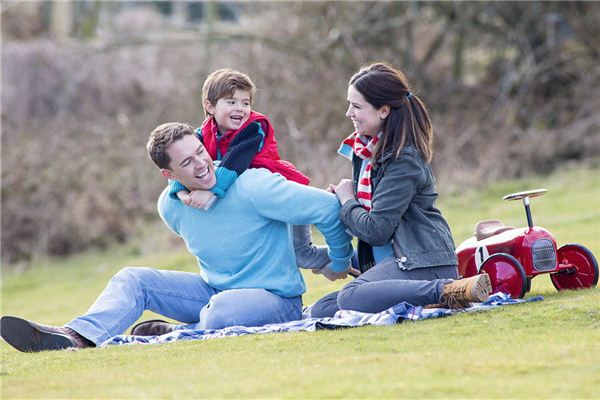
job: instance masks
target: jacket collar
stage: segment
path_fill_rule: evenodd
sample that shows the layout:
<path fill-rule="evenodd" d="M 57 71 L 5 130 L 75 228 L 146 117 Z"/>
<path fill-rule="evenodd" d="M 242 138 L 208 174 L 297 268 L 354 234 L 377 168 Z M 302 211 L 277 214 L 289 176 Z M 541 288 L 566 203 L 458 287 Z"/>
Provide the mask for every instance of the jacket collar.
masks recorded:
<path fill-rule="evenodd" d="M 377 161 L 377 163 L 380 164 L 388 160 L 389 158 L 394 157 L 395 152 L 391 150 L 387 150 Z"/>

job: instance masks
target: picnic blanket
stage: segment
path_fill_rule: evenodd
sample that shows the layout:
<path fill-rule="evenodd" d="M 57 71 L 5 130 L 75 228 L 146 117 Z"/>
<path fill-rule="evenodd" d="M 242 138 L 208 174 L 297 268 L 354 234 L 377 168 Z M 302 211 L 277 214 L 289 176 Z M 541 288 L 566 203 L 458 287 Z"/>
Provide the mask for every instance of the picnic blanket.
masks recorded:
<path fill-rule="evenodd" d="M 542 296 L 537 296 L 526 299 L 512 299 L 509 295 L 499 292 L 490 296 L 488 300 L 482 303 L 474 303 L 471 307 L 461 310 L 453 310 L 441 308 L 424 308 L 420 306 L 414 306 L 405 302 L 400 303 L 382 312 L 373 314 L 347 310 L 339 310 L 334 317 L 326 318 L 306 318 L 299 320 L 256 327 L 234 326 L 221 329 L 192 330 L 186 329 L 174 331 L 160 336 L 145 336 L 119 335 L 106 340 L 100 347 L 112 345 L 145 344 L 151 344 L 166 343 L 181 340 L 205 340 L 224 337 L 281 332 L 293 332 L 348 328 L 369 325 L 381 326 L 397 324 L 406 321 L 413 321 L 450 316 L 460 313 L 484 311 L 507 305 L 544 300 Z"/>

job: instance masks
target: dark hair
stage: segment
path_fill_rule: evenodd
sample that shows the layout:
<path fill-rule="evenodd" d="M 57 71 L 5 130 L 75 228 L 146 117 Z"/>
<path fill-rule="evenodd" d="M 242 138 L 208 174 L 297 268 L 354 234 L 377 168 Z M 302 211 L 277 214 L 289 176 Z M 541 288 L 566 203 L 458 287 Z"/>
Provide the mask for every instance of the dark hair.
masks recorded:
<path fill-rule="evenodd" d="M 171 160 L 166 150 L 170 144 L 181 139 L 186 135 L 194 135 L 194 129 L 186 123 L 172 122 L 163 124 L 157 127 L 151 132 L 147 145 L 147 150 L 150 157 L 155 164 L 160 168 L 169 169 L 170 167 Z"/>
<path fill-rule="evenodd" d="M 394 151 L 397 158 L 405 146 L 410 145 L 419 151 L 428 163 L 432 157 L 432 125 L 425 105 L 417 96 L 413 94 L 403 73 L 386 63 L 378 62 L 361 68 L 350 80 L 349 84 L 362 94 L 366 101 L 378 110 L 385 105 L 390 106 L 390 112 L 383 122 L 383 134 L 374 151 L 373 158 L 377 159 L 385 152 Z"/>
<path fill-rule="evenodd" d="M 225 69 L 220 69 L 213 72 L 208 76 L 203 85 L 203 105 L 206 117 L 210 116 L 204 104 L 206 100 L 209 100 L 212 105 L 215 106 L 218 100 L 227 96 L 233 96 L 235 90 L 242 90 L 250 92 L 250 102 L 252 102 L 256 89 L 255 85 L 248 75 L 232 69 L 227 68 Z"/>

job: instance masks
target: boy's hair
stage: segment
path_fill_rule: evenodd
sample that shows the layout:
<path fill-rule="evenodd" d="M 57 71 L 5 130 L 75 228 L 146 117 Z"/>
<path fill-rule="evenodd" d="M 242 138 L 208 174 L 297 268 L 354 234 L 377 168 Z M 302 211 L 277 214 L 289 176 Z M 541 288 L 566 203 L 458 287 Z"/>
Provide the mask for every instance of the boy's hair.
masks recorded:
<path fill-rule="evenodd" d="M 194 135 L 194 129 L 186 123 L 172 122 L 160 125 L 151 132 L 147 145 L 147 150 L 150 157 L 157 166 L 162 169 L 170 169 L 171 160 L 166 150 L 170 144 L 181 139 L 186 135 Z"/>
<path fill-rule="evenodd" d="M 248 75 L 232 69 L 227 68 L 214 71 L 208 76 L 203 86 L 203 97 L 202 101 L 206 118 L 210 115 L 204 105 L 207 99 L 214 107 L 218 100 L 225 97 L 230 97 L 234 95 L 235 90 L 242 90 L 250 92 L 250 102 L 252 103 L 256 89 L 255 85 Z"/>

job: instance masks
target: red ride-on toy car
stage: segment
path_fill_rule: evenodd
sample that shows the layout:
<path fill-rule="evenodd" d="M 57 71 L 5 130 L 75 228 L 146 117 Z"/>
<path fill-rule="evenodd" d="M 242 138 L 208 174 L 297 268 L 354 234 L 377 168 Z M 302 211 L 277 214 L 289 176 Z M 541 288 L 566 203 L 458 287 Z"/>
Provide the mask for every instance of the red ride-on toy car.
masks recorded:
<path fill-rule="evenodd" d="M 598 283 L 599 271 L 597 262 L 591 251 L 579 244 L 566 244 L 558 248 L 555 239 L 551 233 L 540 227 L 534 226 L 530 208 L 530 199 L 544 194 L 547 189 L 538 189 L 506 195 L 503 200 L 523 200 L 528 224 L 527 228 L 516 228 L 504 225 L 498 220 L 488 220 L 477 223 L 475 235 L 462 243 L 456 250 L 459 263 L 459 274 L 464 277 L 468 277 L 485 272 L 489 274 L 494 292 L 500 291 L 509 294 L 514 298 L 521 298 L 531 288 L 531 280 L 539 274 L 550 273 L 551 281 L 557 290 L 576 289 L 594 287 Z"/>

